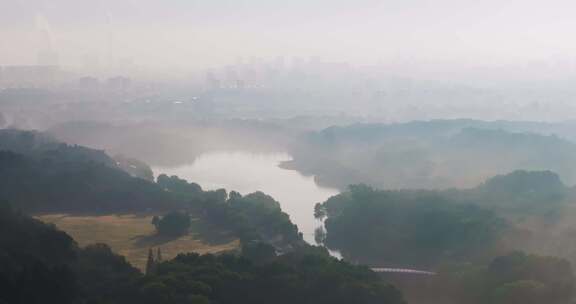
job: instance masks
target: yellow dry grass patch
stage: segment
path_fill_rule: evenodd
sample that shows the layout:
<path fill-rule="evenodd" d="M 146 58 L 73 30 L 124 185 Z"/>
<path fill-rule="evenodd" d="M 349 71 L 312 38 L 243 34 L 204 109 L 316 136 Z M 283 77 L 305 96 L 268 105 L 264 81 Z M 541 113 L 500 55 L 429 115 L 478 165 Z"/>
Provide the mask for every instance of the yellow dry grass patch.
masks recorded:
<path fill-rule="evenodd" d="M 215 253 L 238 249 L 239 241 L 219 233 L 217 238 L 214 233 L 206 233 L 211 229 L 197 219 L 193 221 L 192 233 L 178 238 L 169 238 L 157 236 L 151 223 L 152 215 L 114 215 L 92 216 L 81 216 L 61 214 L 35 216 L 42 221 L 53 224 L 73 237 L 81 247 L 96 243 L 106 243 L 117 253 L 125 256 L 130 263 L 140 269 L 144 269 L 149 249 L 161 248 L 163 259 L 170 259 L 181 253 L 189 252 L 206 253 Z"/>

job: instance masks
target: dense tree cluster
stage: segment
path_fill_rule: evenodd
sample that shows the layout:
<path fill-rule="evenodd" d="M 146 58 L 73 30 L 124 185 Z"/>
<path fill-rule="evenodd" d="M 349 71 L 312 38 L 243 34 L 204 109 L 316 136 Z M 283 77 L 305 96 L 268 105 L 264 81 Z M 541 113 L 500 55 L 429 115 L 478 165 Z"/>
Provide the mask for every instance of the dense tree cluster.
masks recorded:
<path fill-rule="evenodd" d="M 124 257 L 116 254 L 106 244 L 94 244 L 78 250 L 78 255 L 76 260 L 72 264 L 76 279 L 76 287 L 78 291 L 78 295 L 76 299 L 76 303 L 112 303 L 116 304 L 127 303 L 137 303 L 133 300 L 141 298 L 141 295 L 138 285 L 143 276 L 140 271 L 128 263 Z"/>
<path fill-rule="evenodd" d="M 445 194 L 448 196 L 453 196 L 455 200 L 467 201 L 473 203 L 496 210 L 505 215 L 536 214 L 545 214 L 552 215 L 559 212 L 572 199 L 576 197 L 576 193 L 573 189 L 568 187 L 562 182 L 557 174 L 550 171 L 531 171 L 519 170 L 503 175 L 498 175 L 489 179 L 474 189 L 455 191 Z"/>
<path fill-rule="evenodd" d="M 492 262 L 486 265 L 458 264 L 447 264 L 440 269 L 438 276 L 434 278 L 429 287 L 429 297 L 443 298 L 446 303 L 478 304 L 531 304 L 548 303 L 559 304 L 570 303 L 574 294 L 575 280 L 570 263 L 566 260 L 554 257 L 532 255 L 521 252 L 512 252 L 512 253 L 494 258 Z"/>
<path fill-rule="evenodd" d="M 542 221 L 546 223 L 556 219 L 570 204 L 576 193 L 562 183 L 557 175 L 549 171 L 516 171 L 509 174 L 494 177 L 474 188 L 458 190 L 415 190 L 379 191 L 364 185 L 351 186 L 349 190 L 329 199 L 315 208 L 315 216 L 321 218 L 326 217 L 326 231 L 318 231 L 318 238 L 329 247 L 340 250 L 348 257 L 371 263 L 386 263 L 396 265 L 424 265 L 429 267 L 448 259 L 463 258 L 473 261 L 478 258 L 490 257 L 499 250 L 514 249 L 513 245 L 535 243 L 547 237 L 543 228 L 533 233 L 526 229 L 535 229 L 525 223 Z"/>
<path fill-rule="evenodd" d="M 203 191 L 199 185 L 188 182 L 175 176 L 160 175 L 157 179 L 158 185 L 168 192 L 187 204 L 187 209 L 202 215 L 211 222 L 230 231 L 242 241 L 265 241 L 273 244 L 279 248 L 290 250 L 303 244 L 302 236 L 299 234 L 297 226 L 292 223 L 288 215 L 281 210 L 280 204 L 271 197 L 261 192 L 257 192 L 245 195 L 233 191 L 229 193 L 223 189 L 211 191 Z"/>
<path fill-rule="evenodd" d="M 192 182 L 187 182 L 187 181 L 176 176 L 168 176 L 164 174 L 160 174 L 157 178 L 157 184 L 163 189 L 171 193 L 175 196 L 181 200 L 189 202 L 189 207 L 196 209 L 201 207 L 199 203 L 201 202 L 204 196 L 204 192 L 201 187 L 197 184 Z"/>
<path fill-rule="evenodd" d="M 364 267 L 356 266 L 322 255 L 291 253 L 274 259 L 268 263 L 256 264 L 246 258 L 229 255 L 218 256 L 190 254 L 180 255 L 171 261 L 160 264 L 155 274 L 144 278 L 143 292 L 146 296 L 146 303 L 251 303 L 314 303 L 318 304 L 327 303 L 382 303 L 397 304 L 404 303 L 400 292 L 385 282 L 376 274 Z"/>
<path fill-rule="evenodd" d="M 359 185 L 350 187 L 349 191 L 331 198 L 323 204 L 316 207 L 317 215 L 327 214 L 325 243 L 328 247 L 340 250 L 348 258 L 366 263 L 392 265 L 404 267 L 429 267 L 445 260 L 480 259 L 489 255 L 496 246 L 502 231 L 506 228 L 506 224 L 492 212 L 472 205 L 454 203 L 438 195 L 427 192 L 377 191 L 367 186 Z"/>
<path fill-rule="evenodd" d="M 225 191 L 208 192 L 205 204 L 206 215 L 214 222 L 228 228 L 239 236 L 242 242 L 251 241 L 265 241 L 273 244 L 280 248 L 288 250 L 293 249 L 304 244 L 302 236 L 298 231 L 297 226 L 292 223 L 288 215 L 281 210 L 279 203 L 269 196 L 261 192 L 252 193 L 244 196 L 233 191 L 227 196 Z"/>
<path fill-rule="evenodd" d="M 155 227 L 158 233 L 158 234 L 166 236 L 178 236 L 183 235 L 188 233 L 191 225 L 191 218 L 189 214 L 183 212 L 173 211 L 161 217 L 153 217 L 152 223 Z"/>

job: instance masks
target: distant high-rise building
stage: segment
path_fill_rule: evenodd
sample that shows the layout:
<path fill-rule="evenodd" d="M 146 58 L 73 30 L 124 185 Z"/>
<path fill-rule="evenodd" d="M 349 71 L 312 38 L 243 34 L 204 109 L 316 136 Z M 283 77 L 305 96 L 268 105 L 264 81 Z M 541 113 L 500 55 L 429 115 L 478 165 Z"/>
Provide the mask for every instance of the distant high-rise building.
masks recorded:
<path fill-rule="evenodd" d="M 129 89 L 131 84 L 131 80 L 130 79 L 126 77 L 119 76 L 117 77 L 110 78 L 106 81 L 106 85 L 107 89 L 118 92 L 125 92 Z"/>

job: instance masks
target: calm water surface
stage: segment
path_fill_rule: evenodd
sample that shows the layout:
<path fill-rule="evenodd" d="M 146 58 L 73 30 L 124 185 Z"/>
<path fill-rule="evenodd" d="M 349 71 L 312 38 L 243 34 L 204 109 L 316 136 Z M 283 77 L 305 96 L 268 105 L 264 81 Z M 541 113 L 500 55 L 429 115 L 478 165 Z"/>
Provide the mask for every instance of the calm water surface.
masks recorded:
<path fill-rule="evenodd" d="M 303 234 L 306 241 L 314 244 L 314 229 L 323 224 L 314 218 L 313 210 L 316 203 L 325 201 L 329 197 L 338 193 L 336 189 L 318 187 L 312 177 L 303 176 L 296 171 L 283 169 L 278 166 L 280 162 L 292 159 L 289 155 L 284 153 L 258 154 L 247 152 L 211 152 L 200 156 L 193 163 L 176 167 L 153 167 L 154 174 L 176 175 L 189 181 L 197 183 L 205 190 L 212 190 L 223 188 L 229 191 L 233 190 L 246 194 L 257 191 L 261 191 L 271 196 L 281 204 L 283 211 L 289 214 L 291 219 Z"/>

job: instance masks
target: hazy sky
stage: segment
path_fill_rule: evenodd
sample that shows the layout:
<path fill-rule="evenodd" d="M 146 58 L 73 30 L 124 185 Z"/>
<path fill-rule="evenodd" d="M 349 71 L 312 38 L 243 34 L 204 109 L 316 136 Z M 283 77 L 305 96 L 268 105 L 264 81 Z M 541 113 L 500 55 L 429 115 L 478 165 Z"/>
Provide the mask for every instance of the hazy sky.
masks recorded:
<path fill-rule="evenodd" d="M 482 65 L 523 64 L 537 60 L 562 60 L 570 62 L 576 56 L 576 2 L 572 0 L 320 0 L 8 0 L 0 0 L 0 64 L 19 64 L 34 63 L 39 48 L 45 47 L 47 32 L 63 64 L 76 65 L 99 60 L 102 64 L 111 57 L 115 59 L 126 58 L 145 66 L 193 67 L 232 62 L 238 57 L 319 56 L 327 60 L 349 61 L 353 63 L 368 64 L 409 58 L 414 61 L 453 67 Z"/>

